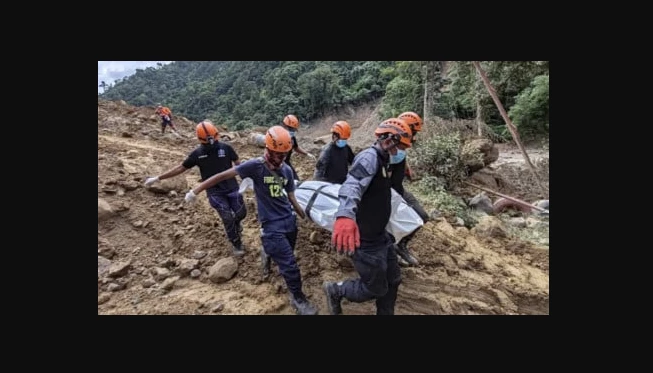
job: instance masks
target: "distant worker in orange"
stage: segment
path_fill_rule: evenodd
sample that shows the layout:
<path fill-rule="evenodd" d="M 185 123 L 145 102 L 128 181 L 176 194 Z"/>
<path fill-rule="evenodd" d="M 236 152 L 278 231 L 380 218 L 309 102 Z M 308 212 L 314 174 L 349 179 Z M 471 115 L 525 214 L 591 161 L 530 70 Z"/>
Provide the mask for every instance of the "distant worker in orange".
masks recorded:
<path fill-rule="evenodd" d="M 292 165 L 290 161 L 291 155 L 293 154 L 293 150 L 302 155 L 308 156 L 315 161 L 316 157 L 302 149 L 298 144 L 295 134 L 299 127 L 299 121 L 295 115 L 290 114 L 283 118 L 283 127 L 289 132 L 292 139 L 292 148 L 287 155 L 284 161 L 290 168 L 292 171 L 294 180 L 299 180 L 299 177 L 296 171 Z"/>
<path fill-rule="evenodd" d="M 164 135 L 166 126 L 170 126 L 173 131 L 178 134 L 179 134 L 172 122 L 172 115 L 171 110 L 167 107 L 163 106 L 159 104 L 156 110 L 155 109 L 155 114 L 160 115 L 162 120 L 162 135 L 163 133 Z"/>

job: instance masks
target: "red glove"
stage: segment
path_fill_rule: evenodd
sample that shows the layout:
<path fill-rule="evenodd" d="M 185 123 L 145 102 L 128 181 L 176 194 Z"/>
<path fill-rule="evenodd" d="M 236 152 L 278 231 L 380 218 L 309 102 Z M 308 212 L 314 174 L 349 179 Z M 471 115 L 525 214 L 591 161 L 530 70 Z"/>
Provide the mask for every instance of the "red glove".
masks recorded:
<path fill-rule="evenodd" d="M 335 246 L 338 253 L 346 253 L 351 256 L 360 245 L 360 235 L 358 227 L 356 223 L 353 219 L 345 217 L 338 217 L 334 224 L 332 239 L 332 244 Z"/>

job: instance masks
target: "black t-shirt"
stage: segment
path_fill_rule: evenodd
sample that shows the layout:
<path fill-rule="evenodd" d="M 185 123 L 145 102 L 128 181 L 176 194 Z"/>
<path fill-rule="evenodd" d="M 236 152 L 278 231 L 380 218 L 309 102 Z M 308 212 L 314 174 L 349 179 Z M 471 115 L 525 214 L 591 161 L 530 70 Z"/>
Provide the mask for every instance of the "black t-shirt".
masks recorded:
<path fill-rule="evenodd" d="M 348 171 L 348 166 L 351 165 L 354 159 L 354 155 L 349 145 L 346 145 L 342 148 L 337 147 L 332 141 L 332 143 L 325 145 L 316 164 L 316 170 L 314 174 L 314 179 L 322 181 L 326 181 L 331 183 L 342 184 L 346 179 Z"/>
<path fill-rule="evenodd" d="M 392 183 L 392 188 L 399 194 L 403 196 L 404 192 L 403 181 L 405 177 L 406 163 L 405 159 L 400 162 L 400 163 L 396 164 L 392 164 L 390 167 L 392 172 L 391 179 Z"/>
<path fill-rule="evenodd" d="M 233 167 L 232 162 L 238 160 L 238 156 L 232 147 L 226 143 L 218 141 L 213 144 L 213 146 L 206 144 L 201 145 L 191 152 L 182 164 L 185 168 L 189 169 L 195 166 L 199 167 L 201 176 L 203 181 L 218 173 L 229 169 Z M 230 192 L 238 188 L 238 184 L 235 178 L 230 178 L 219 183 L 207 190 L 207 193 L 215 192 L 223 194 Z"/>

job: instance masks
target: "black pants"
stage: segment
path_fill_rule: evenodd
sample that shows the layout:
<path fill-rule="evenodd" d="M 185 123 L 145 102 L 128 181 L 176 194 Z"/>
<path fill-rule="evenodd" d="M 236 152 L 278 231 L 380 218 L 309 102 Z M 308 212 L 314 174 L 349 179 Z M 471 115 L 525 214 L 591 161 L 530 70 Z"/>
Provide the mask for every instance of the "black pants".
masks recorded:
<path fill-rule="evenodd" d="M 292 165 L 289 159 L 287 157 L 284 161 L 291 169 L 292 171 L 294 180 L 299 180 L 299 177 L 296 171 Z"/>
<path fill-rule="evenodd" d="M 343 297 L 350 301 L 358 303 L 364 302 L 376 298 L 377 315 L 393 315 L 396 301 L 398 288 L 401 282 L 401 275 L 396 253 L 391 236 L 387 234 L 373 240 L 366 240 L 361 237 L 361 247 L 354 252 L 353 259 L 354 265 L 360 277 L 359 279 L 344 281 L 341 286 Z"/>
<path fill-rule="evenodd" d="M 404 192 L 402 196 L 408 205 L 416 211 L 418 215 L 422 218 L 423 222 L 425 223 L 429 220 L 429 216 L 423 208 L 417 199 L 411 193 L 406 190 L 404 190 Z"/>

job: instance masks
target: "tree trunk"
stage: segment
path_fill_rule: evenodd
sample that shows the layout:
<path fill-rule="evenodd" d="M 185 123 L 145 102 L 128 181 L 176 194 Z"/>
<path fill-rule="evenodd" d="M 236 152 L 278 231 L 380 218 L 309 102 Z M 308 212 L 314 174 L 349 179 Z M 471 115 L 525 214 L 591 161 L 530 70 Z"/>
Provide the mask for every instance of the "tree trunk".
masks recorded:
<path fill-rule="evenodd" d="M 481 102 L 482 100 L 482 95 L 481 90 L 482 80 L 480 75 L 478 71 L 476 71 L 475 76 L 475 84 L 474 84 L 476 103 L 476 117 L 477 133 L 480 138 L 483 134 L 482 129 L 485 124 L 483 120 L 483 110 Z"/>
<path fill-rule="evenodd" d="M 479 138 L 483 136 L 482 129 L 484 124 L 485 124 L 483 120 L 482 105 L 481 106 L 480 98 L 477 98 L 476 111 L 477 134 Z"/>
<path fill-rule="evenodd" d="M 424 66 L 424 93 L 423 114 L 423 121 L 425 124 L 427 120 L 428 110 L 427 106 L 428 88 L 428 66 L 426 63 Z"/>

